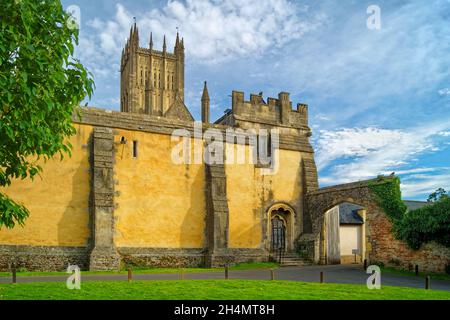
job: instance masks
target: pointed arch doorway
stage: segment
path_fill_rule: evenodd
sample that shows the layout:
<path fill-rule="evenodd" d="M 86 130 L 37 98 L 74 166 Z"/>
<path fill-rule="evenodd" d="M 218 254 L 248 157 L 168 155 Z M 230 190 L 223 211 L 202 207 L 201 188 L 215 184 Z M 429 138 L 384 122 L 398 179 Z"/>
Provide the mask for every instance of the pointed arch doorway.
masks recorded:
<path fill-rule="evenodd" d="M 283 218 L 279 215 L 274 215 L 276 216 L 272 217 L 271 224 L 271 251 L 276 252 L 280 250 L 284 252 L 286 248 L 286 223 Z"/>
<path fill-rule="evenodd" d="M 282 252 L 285 253 L 293 250 L 294 246 L 294 240 L 293 242 L 294 232 L 295 211 L 289 206 L 285 204 L 277 204 L 268 209 L 268 226 L 267 231 L 268 244 L 267 249 L 271 251 L 269 252 L 276 253 Z"/>

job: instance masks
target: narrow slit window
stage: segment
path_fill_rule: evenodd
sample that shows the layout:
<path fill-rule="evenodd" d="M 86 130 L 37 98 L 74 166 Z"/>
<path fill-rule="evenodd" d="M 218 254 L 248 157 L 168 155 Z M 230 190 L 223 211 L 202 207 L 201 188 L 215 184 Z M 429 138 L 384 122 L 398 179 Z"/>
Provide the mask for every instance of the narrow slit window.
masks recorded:
<path fill-rule="evenodd" d="M 272 157 L 272 138 L 270 133 L 269 132 L 267 139 L 268 140 L 267 143 L 267 155 L 268 157 Z"/>
<path fill-rule="evenodd" d="M 138 156 L 138 143 L 137 141 L 133 141 L 133 158 L 137 158 Z"/>

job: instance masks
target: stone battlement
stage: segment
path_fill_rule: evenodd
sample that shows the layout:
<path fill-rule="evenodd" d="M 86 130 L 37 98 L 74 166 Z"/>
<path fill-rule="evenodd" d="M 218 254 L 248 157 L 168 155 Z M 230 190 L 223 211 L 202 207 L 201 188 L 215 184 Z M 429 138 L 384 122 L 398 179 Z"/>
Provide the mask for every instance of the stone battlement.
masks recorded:
<path fill-rule="evenodd" d="M 301 103 L 297 104 L 297 108 L 293 110 L 293 104 L 290 98 L 290 94 L 285 92 L 279 93 L 278 98 L 269 97 L 266 102 L 261 94 L 250 94 L 250 100 L 245 100 L 244 92 L 233 91 L 232 96 L 232 115 L 236 118 L 252 122 L 259 122 L 298 128 L 308 125 L 308 105 Z"/>

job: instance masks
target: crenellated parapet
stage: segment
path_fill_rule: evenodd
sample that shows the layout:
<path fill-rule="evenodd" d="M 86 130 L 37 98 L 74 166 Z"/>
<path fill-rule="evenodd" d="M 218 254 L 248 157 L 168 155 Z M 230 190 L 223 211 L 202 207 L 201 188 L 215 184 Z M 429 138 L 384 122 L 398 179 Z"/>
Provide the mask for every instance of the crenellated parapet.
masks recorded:
<path fill-rule="evenodd" d="M 279 93 L 278 98 L 269 97 L 266 102 L 262 94 L 251 94 L 249 100 L 246 100 L 243 92 L 233 91 L 232 96 L 232 109 L 227 112 L 217 123 L 236 125 L 240 122 L 245 122 L 258 123 L 264 126 L 275 126 L 299 129 L 307 129 L 308 125 L 308 105 L 299 102 L 294 110 L 292 101 L 290 99 L 290 94 L 286 92 Z"/>

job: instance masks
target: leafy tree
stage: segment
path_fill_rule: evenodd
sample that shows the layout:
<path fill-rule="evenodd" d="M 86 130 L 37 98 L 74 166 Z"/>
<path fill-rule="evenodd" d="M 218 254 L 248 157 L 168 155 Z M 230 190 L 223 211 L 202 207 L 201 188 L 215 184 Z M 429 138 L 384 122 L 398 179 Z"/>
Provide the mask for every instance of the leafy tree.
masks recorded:
<path fill-rule="evenodd" d="M 404 218 L 398 221 L 394 225 L 394 232 L 398 238 L 406 241 L 411 248 L 418 249 L 425 243 L 434 241 L 450 248 L 450 197 L 443 197 L 442 199 L 434 203 L 419 209 L 414 210 L 407 213 Z"/>
<path fill-rule="evenodd" d="M 45 161 L 58 154 L 63 158 L 64 154 L 70 154 L 71 146 L 66 138 L 76 133 L 72 123 L 72 117 L 80 102 L 87 96 L 91 96 L 94 86 L 92 76 L 79 61 L 73 58 L 74 44 L 78 44 L 78 28 L 71 16 L 65 12 L 59 0 L 0 0 L 0 179 L 0 187 L 9 186 L 16 179 L 34 178 L 42 169 L 39 165 L 39 161 Z M 30 212 L 25 207 L 16 203 L 6 195 L 0 192 L 0 227 L 13 228 L 16 224 L 23 225 Z"/>
<path fill-rule="evenodd" d="M 433 193 L 429 196 L 428 201 L 429 202 L 435 202 L 439 201 L 444 198 L 449 196 L 446 190 L 442 188 L 439 188 Z"/>

